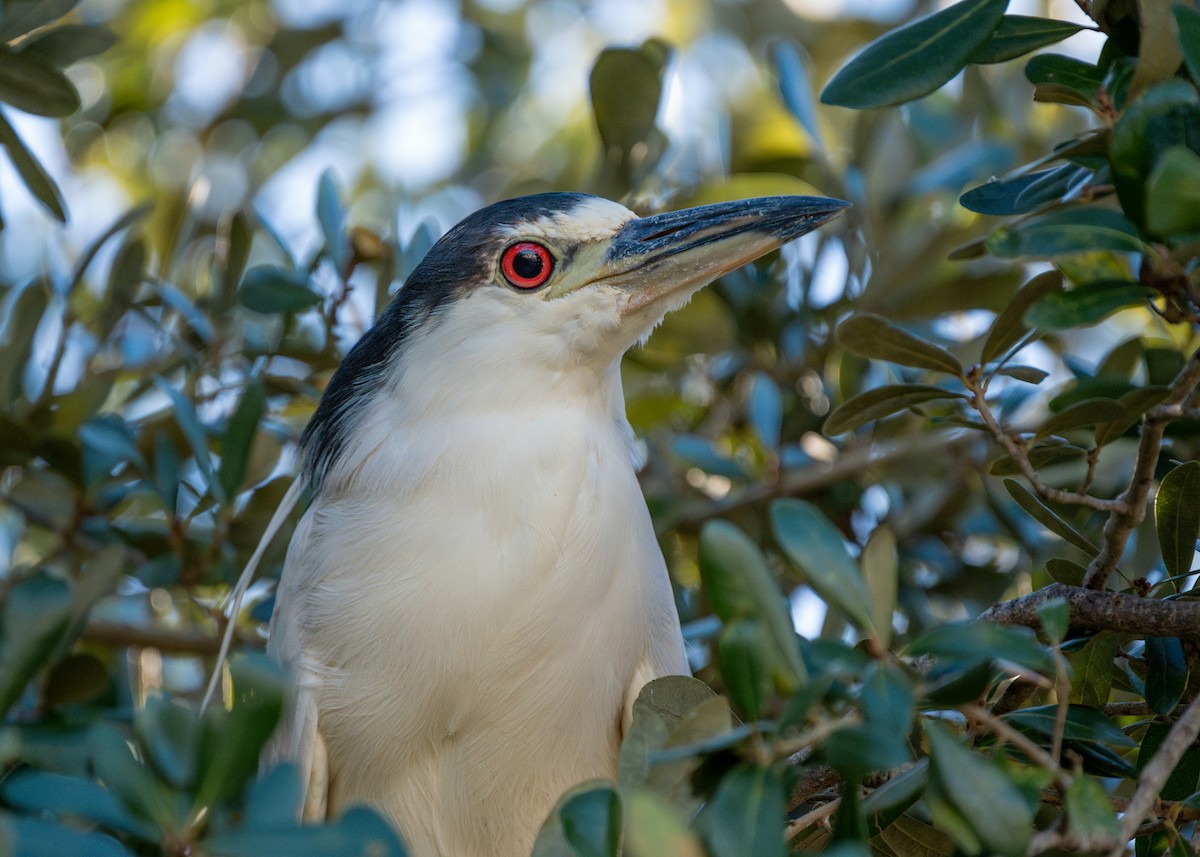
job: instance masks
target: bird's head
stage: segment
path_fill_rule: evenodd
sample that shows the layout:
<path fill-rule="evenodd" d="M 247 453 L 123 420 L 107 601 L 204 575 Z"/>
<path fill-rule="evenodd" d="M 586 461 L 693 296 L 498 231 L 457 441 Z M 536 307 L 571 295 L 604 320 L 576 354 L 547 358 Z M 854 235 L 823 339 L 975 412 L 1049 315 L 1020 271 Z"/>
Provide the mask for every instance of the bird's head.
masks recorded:
<path fill-rule="evenodd" d="M 702 286 L 829 221 L 848 205 L 840 200 L 797 196 L 769 197 L 708 205 L 640 218 L 618 203 L 583 194 L 547 193 L 500 202 L 475 212 L 450 230 L 432 248 L 373 327 L 350 352 L 332 380 L 302 442 L 309 465 L 318 480 L 346 443 L 347 432 L 371 395 L 392 388 L 412 372 L 438 378 L 440 383 L 422 385 L 433 397 L 491 380 L 502 396 L 519 397 L 522 378 L 544 389 L 550 378 L 578 379 L 605 374 L 628 348 L 648 334 L 667 312 L 682 305 Z"/>

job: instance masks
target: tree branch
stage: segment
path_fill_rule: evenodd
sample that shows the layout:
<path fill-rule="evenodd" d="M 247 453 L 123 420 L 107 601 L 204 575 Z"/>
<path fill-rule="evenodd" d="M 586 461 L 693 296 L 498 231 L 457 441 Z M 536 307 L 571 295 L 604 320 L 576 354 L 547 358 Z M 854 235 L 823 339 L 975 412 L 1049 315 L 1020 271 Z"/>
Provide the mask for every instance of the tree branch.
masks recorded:
<path fill-rule="evenodd" d="M 90 643 L 117 648 L 127 647 L 154 648 L 166 653 L 203 656 L 215 655 L 220 648 L 220 637 L 201 632 L 155 628 L 95 620 L 87 621 L 80 639 Z M 244 644 L 261 646 L 263 642 L 255 640 L 240 640 Z"/>
<path fill-rule="evenodd" d="M 1200 601 L 1166 600 L 1151 599 L 1111 592 L 1103 592 L 1055 583 L 1028 595 L 992 606 L 980 616 L 980 620 L 1009 625 L 1020 625 L 1036 629 L 1041 628 L 1037 609 L 1050 600 L 1061 598 L 1067 602 L 1070 612 L 1070 627 L 1079 630 L 1111 630 L 1131 633 L 1141 637 L 1154 636 L 1200 640 Z"/>

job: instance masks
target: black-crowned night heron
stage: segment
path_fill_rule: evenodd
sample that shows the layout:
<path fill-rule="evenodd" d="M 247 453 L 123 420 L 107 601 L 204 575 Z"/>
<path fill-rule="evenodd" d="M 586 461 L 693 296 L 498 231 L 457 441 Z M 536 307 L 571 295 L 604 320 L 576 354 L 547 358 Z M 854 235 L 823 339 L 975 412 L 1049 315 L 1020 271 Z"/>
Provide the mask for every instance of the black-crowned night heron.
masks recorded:
<path fill-rule="evenodd" d="M 847 204 L 822 198 L 774 197 L 717 204 L 641 218 L 614 202 L 579 194 L 554 193 L 500 202 L 467 217 L 437 243 L 338 369 L 302 439 L 304 479 L 314 496 L 291 541 L 275 607 L 268 649 L 291 670 L 298 689 L 275 747 L 282 757 L 299 760 L 307 785 L 306 815 L 322 818 L 358 801 L 377 807 L 400 829 L 415 857 L 525 857 L 548 811 L 564 790 L 586 779 L 614 776 L 619 744 L 640 687 L 658 676 L 689 673 L 671 585 L 635 473 L 637 454 L 624 410 L 619 365 L 622 354 L 705 283 L 829 221 Z"/>

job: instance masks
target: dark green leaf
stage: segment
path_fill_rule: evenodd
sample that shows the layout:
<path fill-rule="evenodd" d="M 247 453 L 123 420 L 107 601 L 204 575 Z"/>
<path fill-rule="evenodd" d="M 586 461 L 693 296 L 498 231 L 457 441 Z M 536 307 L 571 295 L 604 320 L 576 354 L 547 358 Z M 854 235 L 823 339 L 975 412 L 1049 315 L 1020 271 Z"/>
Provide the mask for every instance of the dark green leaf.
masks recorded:
<path fill-rule="evenodd" d="M 798 650 L 795 633 L 785 601 L 774 580 L 758 547 L 737 527 L 725 521 L 710 521 L 701 529 L 699 549 L 701 578 L 715 611 L 725 621 L 741 618 L 759 618 L 771 634 L 778 649 L 781 665 L 789 672 L 792 684 L 802 682 L 806 674 Z"/>
<path fill-rule="evenodd" d="M 1025 317 L 1027 323 L 1042 328 L 1056 330 L 1096 324 L 1118 310 L 1143 304 L 1155 293 L 1150 289 L 1137 283 L 1121 282 L 1099 282 L 1077 287 L 1070 291 L 1054 293 L 1045 296 L 1030 308 Z"/>
<path fill-rule="evenodd" d="M 559 813 L 565 839 L 577 857 L 617 857 L 622 823 L 620 796 L 610 787 L 602 787 L 581 792 L 566 799 L 560 807 Z"/>
<path fill-rule="evenodd" d="M 933 705 L 941 707 L 952 707 L 978 701 L 996 679 L 999 672 L 993 665 L 991 659 L 984 659 L 973 663 L 968 661 L 953 664 L 949 669 L 937 669 L 926 677 L 926 682 L 920 689 L 921 696 Z"/>
<path fill-rule="evenodd" d="M 117 35 L 105 26 L 78 24 L 64 24 L 37 34 L 21 44 L 20 53 L 29 56 L 35 56 L 56 67 L 63 68 L 79 60 L 102 53 L 117 44 Z"/>
<path fill-rule="evenodd" d="M 321 302 L 323 297 L 311 289 L 305 274 L 269 265 L 259 265 L 247 271 L 237 296 L 242 305 L 256 312 L 267 314 L 289 313 L 306 309 Z"/>
<path fill-rule="evenodd" d="M 118 249 L 109 270 L 102 306 L 96 321 L 99 337 L 106 339 L 133 304 L 138 289 L 145 277 L 146 253 L 144 241 L 131 236 Z"/>
<path fill-rule="evenodd" d="M 79 0 L 7 0 L 4 4 L 4 13 L 0 21 L 0 41 L 8 42 L 51 24 L 66 15 L 79 4 Z"/>
<path fill-rule="evenodd" d="M 1190 461 L 1172 469 L 1161 481 L 1154 503 L 1155 522 L 1164 563 L 1168 576 L 1173 577 L 1187 574 L 1192 568 L 1197 539 L 1200 535 L 1200 462 Z"/>
<path fill-rule="evenodd" d="M 38 819 L 0 816 L 0 842 L 11 843 L 13 857 L 63 857 L 67 855 L 86 855 L 90 857 L 133 857 L 132 853 L 111 837 L 96 833 L 85 833 L 70 827 Z"/>
<path fill-rule="evenodd" d="M 29 813 L 49 812 L 63 819 L 76 819 L 102 825 L 112 830 L 130 834 L 148 842 L 157 841 L 157 827 L 132 815 L 114 796 L 112 792 L 89 780 L 29 769 L 23 769 L 14 772 L 5 779 L 0 787 L 0 794 L 6 804 Z"/>
<path fill-rule="evenodd" d="M 1052 644 L 1057 645 L 1063 641 L 1069 628 L 1070 610 L 1068 603 L 1062 598 L 1055 598 L 1044 602 L 1038 606 L 1037 611 L 1038 618 L 1043 632 Z"/>
<path fill-rule="evenodd" d="M 1176 20 L 1179 36 L 1179 43 L 1183 56 L 1184 63 L 1194 83 L 1200 84 L 1200 11 L 1183 3 L 1174 3 L 1172 7 Z"/>
<path fill-rule="evenodd" d="M 1061 445 L 1042 445 L 1027 450 L 1026 455 L 1032 466 L 1036 469 L 1082 458 L 1085 454 L 1085 450 L 1077 446 L 1063 444 Z M 993 462 L 989 469 L 989 474 L 999 476 L 1018 475 L 1021 471 L 1015 460 L 1009 455 L 1004 455 Z"/>
<path fill-rule="evenodd" d="M 1045 46 L 1059 42 L 1083 29 L 1081 25 L 1044 18 L 1005 14 L 989 38 L 972 51 L 968 57 L 968 62 L 980 64 L 996 63 L 1011 60 Z"/>
<path fill-rule="evenodd" d="M 885 360 L 903 365 L 934 370 L 961 376 L 964 370 L 960 360 L 944 349 L 897 326 L 882 317 L 868 313 L 858 313 L 845 320 L 837 328 L 837 340 L 849 350 L 863 357 Z"/>
<path fill-rule="evenodd" d="M 863 800 L 862 808 L 869 821 L 869 829 L 871 834 L 878 834 L 897 820 L 922 796 L 927 785 L 929 772 L 928 759 L 923 759 L 910 768 L 891 778 L 880 787 L 871 791 Z"/>
<path fill-rule="evenodd" d="M 276 662 L 263 654 L 246 655 L 232 661 L 230 667 L 233 689 L 233 704 L 228 714 L 220 707 L 209 708 L 204 719 L 200 743 L 196 797 L 197 805 L 207 806 L 239 794 L 256 769 L 260 751 L 274 729 L 282 711 L 285 684 L 281 669 Z"/>
<path fill-rule="evenodd" d="M 1115 841 L 1120 834 L 1120 824 L 1106 792 L 1097 780 L 1086 776 L 1076 776 L 1068 788 L 1065 797 L 1067 814 L 1070 821 L 1071 830 L 1084 837 L 1090 836 L 1107 837 Z"/>
<path fill-rule="evenodd" d="M 1155 165 L 1148 179 L 1146 193 L 1147 229 L 1152 233 L 1159 235 L 1200 232 L 1200 155 L 1183 146 L 1173 146 L 1165 152 Z"/>
<path fill-rule="evenodd" d="M 1164 716 L 1169 715 L 1181 699 L 1187 687 L 1189 675 L 1189 664 L 1180 639 L 1173 637 L 1148 637 L 1145 642 L 1146 671 L 1145 696 L 1148 706 L 1155 712 Z"/>
<path fill-rule="evenodd" d="M 1036 87 L 1052 87 L 1074 93 L 1079 99 L 1076 103 L 1087 105 L 1094 103 L 1103 81 L 1103 72 L 1092 64 L 1067 56 L 1056 54 L 1041 54 L 1032 58 L 1025 66 L 1025 77 Z"/>
<path fill-rule="evenodd" d="M 1068 708 L 1063 734 L 1065 740 L 1106 744 L 1120 748 L 1129 748 L 1137 746 L 1136 742 L 1127 736 L 1115 722 L 1098 710 L 1086 706 L 1071 704 Z M 1034 734 L 1049 737 L 1054 734 L 1058 712 L 1056 704 L 1024 709 L 1005 715 L 1005 720 L 1017 727 Z"/>
<path fill-rule="evenodd" d="M 829 436 L 853 430 L 869 422 L 883 418 L 900 411 L 928 401 L 958 398 L 965 398 L 964 394 L 930 385 L 912 384 L 900 384 L 877 387 L 856 395 L 835 409 L 828 417 L 822 431 Z"/>
<path fill-rule="evenodd" d="M 990 329 L 982 351 L 981 362 L 988 363 L 1000 358 L 1025 337 L 1029 329 L 1025 321 L 1025 316 L 1028 309 L 1048 294 L 1060 292 L 1062 287 L 1062 274 L 1056 271 L 1048 271 L 1034 277 L 1025 284 L 997 316 Z"/>
<path fill-rule="evenodd" d="M 0 100 L 26 112 L 41 116 L 56 117 L 65 117 L 76 111 L 80 105 L 79 96 L 73 85 L 63 73 L 40 57 L 15 52 L 0 45 Z"/>
<path fill-rule="evenodd" d="M 85 653 L 69 654 L 53 666 L 48 676 L 43 696 L 46 705 L 53 707 L 75 704 L 91 701 L 100 695 L 109 685 L 109 677 L 107 669 L 95 656 Z"/>
<path fill-rule="evenodd" d="M 305 794 L 305 785 L 302 781 L 299 766 L 288 762 L 279 762 L 257 778 L 249 788 L 246 801 L 246 826 L 251 828 L 290 827 L 301 815 Z"/>
<path fill-rule="evenodd" d="M 214 499 L 223 505 L 227 500 L 221 483 L 216 477 L 208 447 L 207 434 L 191 401 L 160 377 L 154 377 L 156 386 L 169 397 L 172 402 L 177 422 L 189 444 L 195 461 Z"/>
<path fill-rule="evenodd" d="M 837 730 L 825 740 L 823 747 L 828 762 L 848 782 L 858 781 L 871 772 L 900 766 L 912 761 L 907 745 L 907 733 L 899 733 L 877 724 L 847 726 Z"/>
<path fill-rule="evenodd" d="M 778 659 L 772 638 L 761 622 L 753 619 L 737 618 L 725 625 L 717 644 L 717 661 L 728 695 L 747 721 L 754 722 L 762 719 L 773 690 L 772 670 Z"/>
<path fill-rule="evenodd" d="M 1114 660 L 1120 647 L 1120 640 L 1117 634 L 1110 632 L 1101 632 L 1092 637 L 1084 646 L 1067 656 L 1072 670 L 1070 702 L 1096 709 L 1102 708 L 1108 701 L 1112 686 L 1115 667 Z M 1080 569 L 1079 582 L 1082 582 L 1082 569 Z"/>
<path fill-rule="evenodd" d="M 44 573 L 38 573 L 14 585 L 3 601 L 3 624 L 0 630 L 0 712 L 6 712 L 19 698 L 26 685 L 65 638 L 72 619 L 71 591 L 67 584 Z"/>
<path fill-rule="evenodd" d="M 198 717 L 189 706 L 157 696 L 150 696 L 143 707 L 138 710 L 135 719 L 135 728 L 142 744 L 147 749 L 148 759 L 160 776 L 177 789 L 190 788 L 193 784 L 196 770 L 200 725 Z"/>
<path fill-rule="evenodd" d="M 1049 377 L 1050 373 L 1034 367 L 1022 365 L 1006 365 L 997 370 L 996 374 L 1002 376 L 1010 377 L 1022 382 L 1037 385 L 1045 380 Z"/>
<path fill-rule="evenodd" d="M 1029 220 L 1019 225 L 1002 227 L 989 237 L 987 243 L 989 251 L 998 257 L 1009 258 L 1024 256 L 1052 256 L 1103 250 L 1126 253 L 1140 253 L 1146 250 L 1133 223 L 1117 211 L 1089 206 L 1071 206 Z"/>
<path fill-rule="evenodd" d="M 138 448 L 132 428 L 118 414 L 103 414 L 85 422 L 77 431 L 85 452 L 84 461 L 85 479 L 90 486 L 103 478 L 116 466 L 125 462 L 131 462 L 145 473 L 149 469 Z"/>
<path fill-rule="evenodd" d="M 1183 800 L 1195 793 L 1200 782 L 1200 744 L 1194 742 L 1186 751 L 1158 793 L 1162 800 L 1173 801 Z M 1150 723 L 1143 737 L 1137 760 L 1137 771 L 1141 772 L 1156 754 L 1170 731 L 1172 724 L 1163 722 Z"/>
<path fill-rule="evenodd" d="M 266 388 L 260 380 L 252 379 L 247 384 L 241 400 L 230 419 L 222 440 L 222 452 L 219 478 L 227 499 L 232 500 L 237 494 L 241 486 L 254 437 L 266 405 Z"/>
<path fill-rule="evenodd" d="M 204 840 L 204 853 L 219 857 L 404 857 L 407 853 L 391 826 L 373 810 L 363 806 L 352 806 L 336 821 L 319 826 L 288 827 L 257 829 L 241 828 L 208 837 Z"/>
<path fill-rule="evenodd" d="M 925 731 L 930 747 L 930 774 L 942 798 L 957 810 L 985 849 L 1005 857 L 1023 857 L 1033 824 L 1033 813 L 1014 783 L 997 767 L 964 746 L 946 728 L 931 721 L 925 721 Z"/>
<path fill-rule="evenodd" d="M 1127 418 L 1128 413 L 1121 403 L 1112 399 L 1096 398 L 1078 402 L 1049 417 L 1036 432 L 1035 439 L 1040 439 L 1063 434 L 1079 428 Z"/>
<path fill-rule="evenodd" d="M 589 76 L 589 88 L 593 111 L 607 161 L 618 168 L 619 174 L 628 180 L 633 165 L 633 153 L 640 143 L 647 150 L 649 161 L 638 166 L 652 166 L 656 149 L 661 151 L 661 143 L 655 143 L 655 138 L 660 136 L 655 124 L 660 102 L 662 78 L 672 51 L 664 42 L 651 39 L 638 48 L 607 48 L 599 54 Z"/>
<path fill-rule="evenodd" d="M 49 291 L 42 281 L 35 280 L 29 282 L 17 295 L 9 311 L 0 340 L 0 404 L 9 406 L 23 391 L 22 376 L 29 360 L 36 332 L 49 304 Z"/>
<path fill-rule="evenodd" d="M 1056 670 L 1054 658 L 1029 629 L 996 625 L 989 623 L 959 622 L 939 626 L 910 644 L 907 651 L 913 655 L 929 654 L 949 661 L 976 663 L 984 657 L 1006 662 L 1046 675 L 1054 675 Z"/>
<path fill-rule="evenodd" d="M 1097 556 L 1099 549 L 1061 518 L 1023 485 L 1011 479 L 1005 479 L 1004 484 L 1007 491 L 1019 506 L 1045 527 L 1069 543 L 1092 556 Z"/>
<path fill-rule="evenodd" d="M 148 768 L 137 760 L 121 732 L 106 724 L 97 724 L 90 730 L 89 739 L 93 769 L 105 786 L 120 798 L 124 805 L 137 816 L 150 821 L 163 830 L 177 829 L 182 823 L 181 809 L 166 786 L 155 778 Z"/>
<path fill-rule="evenodd" d="M 224 264 L 221 273 L 218 309 L 224 312 L 231 308 L 236 301 L 238 286 L 241 283 L 253 244 L 253 229 L 248 216 L 239 210 L 229 221 Z"/>
<path fill-rule="evenodd" d="M 1061 559 L 1053 558 L 1046 561 L 1047 571 L 1054 581 L 1068 585 L 1081 586 L 1086 574 L 1086 569 L 1077 563 Z"/>
<path fill-rule="evenodd" d="M 22 181 L 33 196 L 39 200 L 56 219 L 65 223 L 67 219 L 65 205 L 58 187 L 1 112 L 0 115 L 0 143 L 6 150 L 9 158 Z"/>
<path fill-rule="evenodd" d="M 831 605 L 840 610 L 863 631 L 870 633 L 873 628 L 870 596 L 860 570 L 848 552 L 841 534 L 817 507 L 805 501 L 783 498 L 770 505 L 770 516 L 774 535 L 786 555 L 799 570 L 813 590 Z"/>
<path fill-rule="evenodd" d="M 914 100 L 934 91 L 957 75 L 967 63 L 972 52 L 989 38 L 1000 22 L 1008 0 L 964 0 L 946 9 L 890 32 L 870 44 L 836 74 L 820 95 L 823 103 L 859 109 L 888 106 Z"/>
<path fill-rule="evenodd" d="M 705 807 L 698 823 L 713 857 L 785 857 L 787 851 L 780 829 L 786 817 L 784 773 L 781 764 L 768 767 L 740 765 L 723 777 L 711 800 Z"/>

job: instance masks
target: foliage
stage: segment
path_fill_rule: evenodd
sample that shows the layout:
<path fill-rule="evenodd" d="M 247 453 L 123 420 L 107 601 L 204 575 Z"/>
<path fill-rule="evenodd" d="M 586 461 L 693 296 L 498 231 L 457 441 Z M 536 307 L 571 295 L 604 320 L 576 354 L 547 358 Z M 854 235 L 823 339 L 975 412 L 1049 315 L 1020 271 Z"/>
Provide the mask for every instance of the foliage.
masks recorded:
<path fill-rule="evenodd" d="M 452 171 L 423 183 L 331 169 L 314 182 L 308 238 L 281 233 L 264 212 L 269 183 L 349 126 L 363 133 L 385 106 L 368 86 L 329 95 L 309 86 L 321 58 L 380 48 L 369 36 L 377 16 L 417 6 L 373 3 L 298 24 L 264 2 L 85 4 L 7 0 L 0 23 L 0 102 L 51 118 L 71 167 L 55 174 L 26 117 L 0 112 L 0 144 L 40 213 L 57 258 L 0 275 L 0 527 L 7 548 L 0 627 L 1 854 L 403 854 L 399 841 L 374 812 L 359 808 L 324 826 L 296 827 L 297 777 L 286 765 L 252 776 L 285 694 L 285 679 L 257 652 L 272 587 L 258 585 L 237 624 L 240 653 L 226 674 L 225 704 L 198 716 L 195 705 L 226 621 L 221 601 L 290 483 L 292 446 L 344 350 L 446 224 L 482 199 L 552 188 L 597 190 L 643 208 L 768 193 L 817 192 L 854 200 L 849 216 L 794 248 L 731 274 L 670 319 L 623 367 L 629 414 L 651 453 L 642 479 L 673 577 L 698 676 L 652 682 L 637 702 L 615 782 L 580 783 L 549 816 L 533 853 L 551 855 L 993 854 L 1079 853 L 1194 854 L 1200 813 L 1200 711 L 1195 674 L 1200 622 L 1194 567 L 1200 512 L 1198 324 L 1200 320 L 1200 12 L 1187 3 L 1084 3 L 1104 41 L 1093 62 L 1048 50 L 1084 25 L 1008 14 L 1003 1 L 965 0 L 886 33 L 874 22 L 810 22 L 775 4 L 703 5 L 697 28 L 663 25 L 641 43 L 591 51 L 573 103 L 550 129 L 541 92 L 546 17 L 572 10 L 573 33 L 592 25 L 572 4 L 463 4 L 461 75 L 472 82 L 469 141 Z M 721 41 L 740 45 L 747 83 L 709 108 L 728 137 L 715 158 L 701 133 L 665 127 L 664 91 L 697 82 L 694 58 Z M 243 86 L 214 111 L 196 113 L 159 70 L 214 34 L 236 32 L 253 47 Z M 89 170 L 110 175 L 139 206 L 93 212 L 75 178 Z M 23 228 L 7 195 L 0 250 L 16 259 Z M 798 637 L 791 620 L 819 599 L 824 625 Z M 220 177 L 232 162 L 247 188 L 222 198 Z M 262 566 L 268 581 L 280 571 L 282 544 L 270 545 Z M 58 223 L 92 222 L 83 242 Z M 876 39 L 834 74 L 843 53 Z M 830 78 L 818 107 L 812 81 Z"/>

